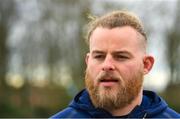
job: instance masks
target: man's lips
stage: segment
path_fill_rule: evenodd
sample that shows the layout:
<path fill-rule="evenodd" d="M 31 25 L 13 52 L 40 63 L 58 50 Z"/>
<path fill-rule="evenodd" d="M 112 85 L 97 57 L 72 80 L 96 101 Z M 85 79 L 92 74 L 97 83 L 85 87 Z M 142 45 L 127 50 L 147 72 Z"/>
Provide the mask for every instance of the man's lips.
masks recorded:
<path fill-rule="evenodd" d="M 116 79 L 101 79 L 100 82 L 118 82 L 118 80 Z"/>
<path fill-rule="evenodd" d="M 99 83 L 101 83 L 99 84 L 106 87 L 110 87 L 116 84 L 118 81 L 117 79 L 101 79 Z"/>

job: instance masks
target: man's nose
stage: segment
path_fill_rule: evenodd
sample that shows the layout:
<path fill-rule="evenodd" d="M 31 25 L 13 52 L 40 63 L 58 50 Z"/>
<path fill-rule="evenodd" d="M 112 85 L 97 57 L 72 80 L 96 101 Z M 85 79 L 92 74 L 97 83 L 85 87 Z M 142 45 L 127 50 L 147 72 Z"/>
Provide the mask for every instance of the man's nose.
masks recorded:
<path fill-rule="evenodd" d="M 103 63 L 102 70 L 105 71 L 112 71 L 116 68 L 115 67 L 113 63 L 113 59 L 110 57 L 106 57 L 106 58 Z"/>

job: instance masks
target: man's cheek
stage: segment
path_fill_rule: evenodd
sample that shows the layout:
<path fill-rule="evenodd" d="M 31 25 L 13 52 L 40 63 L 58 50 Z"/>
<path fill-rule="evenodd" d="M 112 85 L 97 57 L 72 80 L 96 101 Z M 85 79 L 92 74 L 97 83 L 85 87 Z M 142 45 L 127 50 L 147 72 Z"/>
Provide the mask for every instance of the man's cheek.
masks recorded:
<path fill-rule="evenodd" d="M 96 76 L 98 75 L 99 70 L 95 67 L 89 67 L 89 73 L 93 79 L 97 77 Z"/>
<path fill-rule="evenodd" d="M 130 65 L 125 65 L 125 66 L 121 68 L 121 73 L 123 78 L 126 77 L 126 78 L 130 78 L 134 72 L 138 70 L 139 69 L 137 65 L 129 64 Z"/>

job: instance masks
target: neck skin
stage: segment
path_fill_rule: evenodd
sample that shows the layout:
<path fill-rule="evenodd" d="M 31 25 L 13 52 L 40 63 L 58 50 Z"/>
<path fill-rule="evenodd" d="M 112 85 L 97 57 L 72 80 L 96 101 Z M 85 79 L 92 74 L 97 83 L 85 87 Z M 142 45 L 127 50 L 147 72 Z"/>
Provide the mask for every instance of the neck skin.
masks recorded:
<path fill-rule="evenodd" d="M 138 96 L 131 102 L 132 103 L 126 106 L 126 107 L 114 110 L 107 110 L 114 116 L 121 116 L 129 114 L 136 106 L 141 104 L 143 95 L 142 92 L 143 92 L 141 88 L 140 94 L 139 92 Z"/>

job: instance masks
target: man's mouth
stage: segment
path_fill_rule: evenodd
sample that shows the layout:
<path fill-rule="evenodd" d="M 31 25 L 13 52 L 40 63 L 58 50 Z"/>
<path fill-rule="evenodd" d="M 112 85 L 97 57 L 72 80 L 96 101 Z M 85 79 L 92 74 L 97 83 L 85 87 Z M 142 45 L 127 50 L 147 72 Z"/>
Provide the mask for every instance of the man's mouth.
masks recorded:
<path fill-rule="evenodd" d="M 116 79 L 101 79 L 100 82 L 118 82 L 118 80 Z"/>
<path fill-rule="evenodd" d="M 104 86 L 105 87 L 111 87 L 116 84 L 117 84 L 118 80 L 116 79 L 101 79 L 100 81 L 100 85 Z"/>

